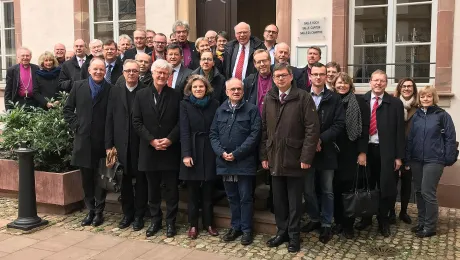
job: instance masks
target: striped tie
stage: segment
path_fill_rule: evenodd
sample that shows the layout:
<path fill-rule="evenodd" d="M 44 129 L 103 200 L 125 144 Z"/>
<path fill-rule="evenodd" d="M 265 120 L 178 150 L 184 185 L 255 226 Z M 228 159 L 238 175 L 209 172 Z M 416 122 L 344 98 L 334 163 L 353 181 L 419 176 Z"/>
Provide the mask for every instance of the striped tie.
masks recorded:
<path fill-rule="evenodd" d="M 379 97 L 375 97 L 375 101 L 372 108 L 371 118 L 369 131 L 369 135 L 371 136 L 376 134 L 377 132 L 377 125 L 376 112 L 379 105 Z"/>

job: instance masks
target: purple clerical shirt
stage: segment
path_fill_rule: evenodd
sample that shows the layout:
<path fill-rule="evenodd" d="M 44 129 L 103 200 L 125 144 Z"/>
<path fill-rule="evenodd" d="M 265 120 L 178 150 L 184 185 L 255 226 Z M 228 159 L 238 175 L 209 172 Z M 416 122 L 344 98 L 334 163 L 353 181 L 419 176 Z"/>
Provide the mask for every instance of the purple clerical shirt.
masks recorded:
<path fill-rule="evenodd" d="M 192 55 L 189 43 L 187 41 L 181 44 L 181 45 L 183 52 L 184 62 L 184 66 L 187 67 L 190 63 L 192 59 L 191 55 Z"/>
<path fill-rule="evenodd" d="M 29 65 L 26 69 L 21 63 L 20 66 L 20 75 L 19 86 L 18 95 L 21 97 L 31 97 L 33 94 L 33 85 L 31 72 L 31 68 Z"/>
<path fill-rule="evenodd" d="M 270 75 L 268 75 L 265 77 L 264 77 L 260 74 L 258 74 L 258 84 L 257 99 L 258 103 L 257 104 L 260 114 L 262 114 L 263 105 L 263 101 L 266 94 L 269 90 L 272 85 L 272 81 Z"/>

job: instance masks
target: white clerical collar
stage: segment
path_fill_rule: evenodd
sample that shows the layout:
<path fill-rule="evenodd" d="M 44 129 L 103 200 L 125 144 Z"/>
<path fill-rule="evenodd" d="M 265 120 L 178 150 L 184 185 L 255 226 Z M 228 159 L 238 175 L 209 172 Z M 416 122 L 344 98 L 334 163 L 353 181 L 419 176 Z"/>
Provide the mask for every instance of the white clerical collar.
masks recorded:
<path fill-rule="evenodd" d="M 133 91 L 137 88 L 138 84 L 137 83 L 134 87 L 130 87 L 126 84 L 127 89 L 131 92 Z"/>

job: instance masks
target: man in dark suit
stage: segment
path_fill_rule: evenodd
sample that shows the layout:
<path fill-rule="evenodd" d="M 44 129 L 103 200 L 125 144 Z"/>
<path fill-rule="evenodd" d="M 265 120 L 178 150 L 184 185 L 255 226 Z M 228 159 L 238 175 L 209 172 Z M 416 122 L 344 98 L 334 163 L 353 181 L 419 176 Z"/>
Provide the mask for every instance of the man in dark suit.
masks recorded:
<path fill-rule="evenodd" d="M 308 64 L 303 68 L 298 68 L 297 72 L 294 72 L 294 78 L 296 79 L 298 88 L 305 89 L 311 87 L 312 83 L 311 73 L 311 69 L 313 65 L 321 60 L 321 50 L 319 47 L 313 46 L 308 49 L 307 54 L 307 60 Z"/>
<path fill-rule="evenodd" d="M 128 50 L 124 52 L 123 60 L 130 59 L 135 59 L 136 54 L 141 53 L 145 53 L 149 55 L 151 55 L 152 51 L 152 49 L 147 46 L 146 45 L 146 31 L 142 30 L 137 30 L 133 32 L 134 43 L 135 47 Z"/>
<path fill-rule="evenodd" d="M 378 220 L 380 233 L 385 237 L 390 237 L 389 218 L 389 211 L 393 208 L 397 193 L 397 186 L 394 180 L 395 171 L 398 171 L 402 164 L 402 158 L 404 158 L 405 146 L 404 107 L 399 98 L 394 97 L 385 92 L 387 85 L 387 74 L 381 70 L 377 70 L 372 73 L 370 82 L 371 90 L 364 95 L 364 99 L 371 113 L 371 117 L 369 131 L 369 143 L 367 157 L 367 161 L 370 189 L 379 188 L 380 194 Z M 356 225 L 356 229 L 363 230 L 372 224 L 372 217 L 365 217 Z"/>
<path fill-rule="evenodd" d="M 106 67 L 105 80 L 111 84 L 115 84 L 120 76 L 122 75 L 123 69 L 122 61 L 118 58 L 117 45 L 113 40 L 107 40 L 103 45 L 103 56 L 105 61 Z M 85 79 L 89 77 L 88 71 L 85 67 L 90 63 L 86 63 L 82 65 L 81 74 L 81 79 Z"/>
<path fill-rule="evenodd" d="M 177 44 L 182 48 L 183 64 L 187 68 L 192 61 L 192 60 L 197 54 L 197 49 L 196 51 L 195 43 L 193 42 L 188 41 L 189 31 L 190 33 L 190 28 L 189 24 L 185 21 L 183 21 L 177 20 L 173 25 L 172 30 L 175 35 L 177 40 Z"/>
<path fill-rule="evenodd" d="M 100 58 L 94 58 L 90 63 L 89 72 L 91 76 L 87 79 L 74 82 L 72 89 L 63 110 L 64 118 L 71 128 L 75 133 L 73 147 L 71 164 L 80 168 L 84 193 L 84 201 L 89 212 L 86 217 L 82 220 L 81 225 L 86 226 L 90 225 L 97 226 L 103 224 L 103 212 L 105 205 L 106 191 L 97 185 L 99 161 L 105 157 L 105 128 L 108 98 L 111 90 L 113 86 L 104 80 L 105 72 L 105 62 Z"/>
<path fill-rule="evenodd" d="M 121 192 L 122 201 L 121 202 L 124 216 L 120 222 L 118 227 L 121 229 L 127 228 L 132 222 L 134 231 L 140 231 L 144 226 L 143 219 L 147 204 L 147 181 L 144 172 L 138 172 L 139 137 L 135 132 L 132 126 L 132 110 L 134 98 L 137 92 L 146 86 L 139 80 L 139 64 L 133 60 L 125 60 L 123 67 L 123 76 L 119 78 L 109 97 L 106 123 L 105 138 L 106 148 L 108 153 L 114 146 L 116 148 L 119 162 L 124 166 L 124 178 L 122 179 Z M 135 183 L 134 188 L 132 182 L 135 178 Z"/>
<path fill-rule="evenodd" d="M 133 124 L 134 128 L 140 137 L 139 157 L 138 170 L 146 172 L 148 184 L 148 203 L 152 218 L 152 222 L 146 232 L 147 237 L 154 236 L 161 228 L 162 219 L 161 204 L 161 193 L 160 184 L 162 181 L 165 186 L 165 197 L 167 210 L 166 215 L 166 223 L 167 227 L 166 234 L 167 237 L 172 237 L 176 235 L 176 229 L 175 225 L 178 208 L 178 175 L 180 163 L 179 120 L 179 105 L 181 100 L 181 96 L 178 92 L 167 86 L 167 81 L 172 69 L 171 64 L 161 59 L 154 62 L 152 66 L 153 84 L 148 87 L 138 91 L 135 97 L 133 115 Z"/>
<path fill-rule="evenodd" d="M 179 45 L 175 44 L 169 44 L 166 49 L 166 59 L 169 64 L 173 67 L 172 73 L 170 74 L 167 82 L 168 86 L 174 89 L 183 96 L 183 91 L 185 87 L 187 80 L 189 76 L 193 71 L 189 69 L 182 63 L 183 58 L 183 54 L 182 49 Z"/>
<path fill-rule="evenodd" d="M 59 77 L 59 88 L 64 91 L 70 92 L 72 86 L 74 81 L 77 81 L 81 79 L 81 68 L 85 62 L 87 58 L 86 51 L 86 43 L 81 39 L 77 39 L 74 43 L 73 49 L 74 47 L 75 56 L 70 59 L 62 64 L 61 71 Z"/>
<path fill-rule="evenodd" d="M 264 49 L 265 47 L 262 41 L 255 37 L 251 36 L 251 32 L 249 24 L 242 22 L 234 27 L 235 31 L 235 35 L 236 39 L 229 42 L 227 44 L 225 47 L 224 55 L 224 77 L 229 78 L 235 77 L 241 80 L 244 80 L 244 78 L 256 72 L 253 62 L 253 54 L 255 50 L 260 49 Z"/>
<path fill-rule="evenodd" d="M 279 29 L 275 24 L 270 24 L 265 27 L 263 36 L 265 49 L 269 51 L 271 59 L 271 64 L 274 65 L 275 63 L 275 46 L 277 45 L 276 41 L 278 37 Z"/>
<path fill-rule="evenodd" d="M 144 53 L 140 53 L 136 55 L 136 59 L 135 59 L 139 64 L 139 80 L 146 86 L 150 85 L 153 81 L 152 76 L 150 69 L 151 68 L 152 60 L 150 56 Z"/>
<path fill-rule="evenodd" d="M 34 107 L 39 105 L 33 97 L 33 86 L 35 82 L 36 72 L 40 68 L 36 65 L 30 63 L 31 58 L 32 54 L 30 50 L 24 47 L 20 47 L 17 51 L 17 55 L 19 62 L 18 64 L 14 65 L 7 69 L 6 80 L 5 92 L 4 97 L 4 101 L 6 110 L 12 109 L 14 105 L 10 102 L 16 103 L 17 101 L 20 105 L 24 105 L 27 107 Z"/>

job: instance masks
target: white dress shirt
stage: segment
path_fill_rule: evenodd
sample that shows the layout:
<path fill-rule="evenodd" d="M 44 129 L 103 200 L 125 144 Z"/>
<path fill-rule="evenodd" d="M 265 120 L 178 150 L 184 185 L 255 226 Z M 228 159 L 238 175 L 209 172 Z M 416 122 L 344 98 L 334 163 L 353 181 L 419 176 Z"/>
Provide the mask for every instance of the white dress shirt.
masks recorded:
<path fill-rule="evenodd" d="M 369 143 L 378 144 L 379 144 L 378 128 L 376 132 L 374 135 L 370 135 L 369 142 Z M 372 117 L 372 109 L 376 100 L 375 97 L 377 96 L 372 92 L 371 91 L 371 96 L 370 107 L 371 119 Z M 384 94 L 378 96 L 379 98 L 378 104 L 379 106 L 381 105 Z"/>
<path fill-rule="evenodd" d="M 181 66 L 181 62 L 179 65 L 173 68 L 174 73 L 173 75 L 172 86 L 170 86 L 174 89 L 175 89 L 178 76 Z"/>
<path fill-rule="evenodd" d="M 83 64 L 84 64 L 86 60 L 86 56 L 82 58 L 81 58 L 77 56 L 76 59 L 77 57 L 77 63 L 79 64 L 80 68 L 81 68 Z"/>
<path fill-rule="evenodd" d="M 245 58 L 243 66 L 242 75 L 242 81 L 245 78 L 248 65 L 249 55 L 250 41 L 247 41 L 249 42 L 245 45 Z M 239 48 L 232 74 L 232 77 L 235 77 L 235 74 L 237 66 L 243 45 L 239 44 Z"/>

